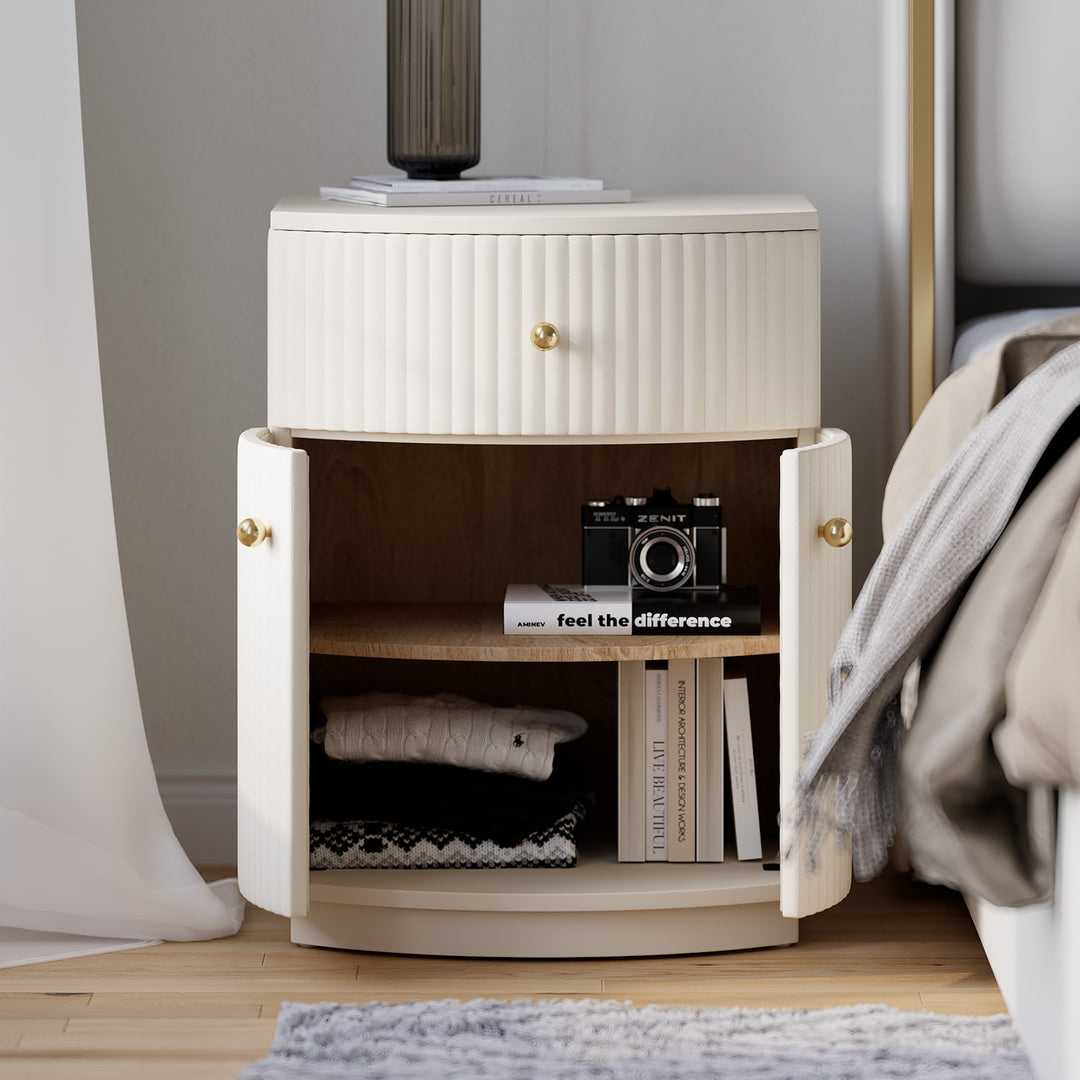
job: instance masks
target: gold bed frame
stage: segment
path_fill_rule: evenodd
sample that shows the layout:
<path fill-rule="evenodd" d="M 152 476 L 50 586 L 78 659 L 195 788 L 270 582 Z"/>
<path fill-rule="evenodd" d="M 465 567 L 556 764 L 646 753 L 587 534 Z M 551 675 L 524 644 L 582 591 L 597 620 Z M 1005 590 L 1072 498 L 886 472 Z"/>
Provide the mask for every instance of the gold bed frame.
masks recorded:
<path fill-rule="evenodd" d="M 935 41 L 934 36 L 935 0 L 909 0 L 908 134 L 909 138 L 909 264 L 910 424 L 914 424 L 934 390 L 935 246 L 934 198 L 935 194 Z"/>

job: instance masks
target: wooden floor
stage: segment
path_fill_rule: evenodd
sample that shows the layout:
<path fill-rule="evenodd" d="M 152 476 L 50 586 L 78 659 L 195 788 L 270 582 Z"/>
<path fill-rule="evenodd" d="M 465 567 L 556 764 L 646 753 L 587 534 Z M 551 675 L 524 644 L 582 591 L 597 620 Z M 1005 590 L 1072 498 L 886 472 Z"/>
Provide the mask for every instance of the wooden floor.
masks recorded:
<path fill-rule="evenodd" d="M 499 961 L 390 956 L 300 948 L 289 943 L 287 921 L 250 907 L 242 931 L 232 939 L 195 943 L 173 943 L 85 958 L 0 970 L 0 1077 L 4 1080 L 234 1080 L 243 1066 L 267 1052 L 281 1001 L 403 1001 L 432 998 L 600 997 L 646 1005 L 825 1007 L 879 1001 L 904 1009 L 966 1014 L 1002 1013 L 1005 1007 L 959 895 L 890 875 L 856 888 L 842 906 L 802 921 L 798 946 L 724 954 L 625 960 Z"/>

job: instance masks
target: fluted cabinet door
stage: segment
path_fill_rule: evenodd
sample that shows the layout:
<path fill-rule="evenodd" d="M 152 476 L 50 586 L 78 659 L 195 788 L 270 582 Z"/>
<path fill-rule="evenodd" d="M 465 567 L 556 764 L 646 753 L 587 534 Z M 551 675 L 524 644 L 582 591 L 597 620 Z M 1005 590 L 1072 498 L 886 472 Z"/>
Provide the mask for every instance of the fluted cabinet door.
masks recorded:
<path fill-rule="evenodd" d="M 610 235 L 493 235 L 307 232 L 272 228 L 269 239 L 268 424 L 295 430 L 467 436 L 676 436 L 806 429 L 819 423 L 819 244 L 816 230 L 737 233 Z M 543 321 L 560 331 L 556 347 L 540 352 L 530 341 L 530 330 Z"/>
<path fill-rule="evenodd" d="M 804 917 L 835 904 L 848 893 L 851 883 L 850 842 L 838 833 L 824 834 L 811 859 L 802 833 L 797 830 L 797 780 L 808 744 L 825 719 L 830 660 L 851 607 L 851 546 L 832 547 L 818 532 L 833 519 L 851 520 L 851 452 L 848 434 L 834 429 L 822 429 L 815 444 L 786 451 L 781 455 L 780 529 L 780 677 L 781 913 L 787 917 Z"/>
<path fill-rule="evenodd" d="M 242 895 L 260 907 L 285 916 L 303 916 L 308 910 L 308 586 L 308 457 L 303 451 L 273 444 L 269 431 L 252 429 L 240 436 L 237 462 L 238 522 L 251 521 L 248 537 L 254 546 L 238 545 L 237 570 L 238 630 L 238 752 L 238 877 Z M 250 534 L 259 522 L 269 531 L 264 540 Z"/>

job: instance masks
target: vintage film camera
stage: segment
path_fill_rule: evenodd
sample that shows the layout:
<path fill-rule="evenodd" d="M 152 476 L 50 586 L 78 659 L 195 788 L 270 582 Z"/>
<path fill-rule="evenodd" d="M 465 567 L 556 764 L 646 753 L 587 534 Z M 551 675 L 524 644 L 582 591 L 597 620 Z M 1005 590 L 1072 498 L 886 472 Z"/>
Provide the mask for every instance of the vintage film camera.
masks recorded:
<path fill-rule="evenodd" d="M 699 494 L 688 504 L 679 503 L 668 489 L 655 489 L 651 497 L 623 497 L 587 502 L 582 507 L 582 582 L 583 586 L 618 585 L 664 592 L 719 589 L 721 583 L 721 505 L 716 495 Z"/>

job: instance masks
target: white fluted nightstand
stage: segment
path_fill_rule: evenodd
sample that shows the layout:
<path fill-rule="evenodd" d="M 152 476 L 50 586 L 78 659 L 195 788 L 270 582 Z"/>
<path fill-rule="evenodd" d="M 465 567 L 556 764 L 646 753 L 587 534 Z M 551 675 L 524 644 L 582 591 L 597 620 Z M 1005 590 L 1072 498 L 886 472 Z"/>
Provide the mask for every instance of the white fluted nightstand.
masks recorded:
<path fill-rule="evenodd" d="M 291 918 L 294 942 L 356 949 L 445 955 L 608 956 L 714 951 L 795 941 L 799 918 L 837 902 L 850 888 L 850 859 L 842 842 L 826 843 L 812 873 L 788 841 L 794 782 L 807 736 L 823 722 L 828 659 L 850 607 L 850 550 L 842 523 L 850 519 L 850 446 L 844 432 L 819 429 L 819 253 L 816 210 L 802 197 L 692 197 L 582 206 L 390 209 L 290 198 L 274 208 L 269 238 L 268 426 L 240 437 L 238 470 L 239 728 L 239 876 L 248 900 Z M 309 701 L 355 686 L 425 691 L 452 688 L 484 701 L 542 699 L 587 714 L 592 726 L 581 748 L 594 764 L 601 799 L 576 869 L 308 871 Z M 617 862 L 615 788 L 619 689 L 643 661 L 679 656 L 739 658 L 768 690 L 754 707 L 758 771 L 781 811 L 779 872 L 753 861 L 694 864 Z M 503 637 L 500 602 L 507 582 L 580 580 L 579 505 L 586 499 L 669 485 L 682 492 L 718 492 L 728 531 L 728 580 L 759 583 L 765 610 L 761 637 Z"/>

